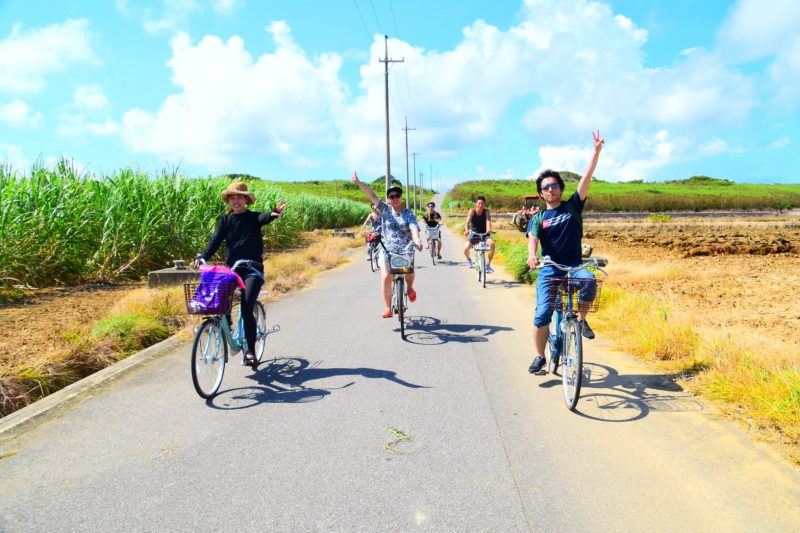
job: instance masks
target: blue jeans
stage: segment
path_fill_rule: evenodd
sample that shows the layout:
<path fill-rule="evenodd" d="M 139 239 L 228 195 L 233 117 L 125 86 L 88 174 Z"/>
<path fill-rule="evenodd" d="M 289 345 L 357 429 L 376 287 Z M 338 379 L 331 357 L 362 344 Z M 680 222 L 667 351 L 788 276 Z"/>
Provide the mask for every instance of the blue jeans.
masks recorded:
<path fill-rule="evenodd" d="M 552 266 L 547 266 L 540 269 L 537 280 L 536 299 L 536 308 L 533 323 L 535 327 L 539 327 L 546 326 L 550 323 L 553 311 L 549 301 L 550 287 L 552 284 L 550 278 L 557 277 L 565 277 L 566 273 Z M 586 283 L 582 285 L 578 300 L 585 302 L 591 302 L 595 299 L 597 285 L 594 283 Z M 588 279 L 595 280 L 594 276 L 587 268 L 583 268 L 571 274 L 572 278 Z"/>

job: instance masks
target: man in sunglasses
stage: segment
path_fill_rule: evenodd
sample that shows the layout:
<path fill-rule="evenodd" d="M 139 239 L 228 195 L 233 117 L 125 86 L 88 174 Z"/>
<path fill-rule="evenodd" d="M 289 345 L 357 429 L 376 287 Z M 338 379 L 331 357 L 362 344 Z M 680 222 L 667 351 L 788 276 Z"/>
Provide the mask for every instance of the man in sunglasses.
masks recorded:
<path fill-rule="evenodd" d="M 536 180 L 537 191 L 544 200 L 546 208 L 532 217 L 527 228 L 528 242 L 528 265 L 532 270 L 538 267 L 537 247 L 541 244 L 542 256 L 549 256 L 556 263 L 572 267 L 580 265 L 582 261 L 582 213 L 590 185 L 604 142 L 598 131 L 593 133 L 594 153 L 583 176 L 579 182 L 575 193 L 565 202 L 562 198 L 564 182 L 558 171 L 544 170 Z M 536 308 L 533 323 L 533 332 L 536 354 L 528 370 L 532 374 L 545 374 L 545 350 L 548 334 L 548 328 L 553 312 L 548 298 L 550 278 L 561 275 L 559 270 L 552 266 L 545 266 L 538 273 L 536 294 Z M 585 319 L 586 311 L 581 311 L 579 305 L 579 317 L 583 337 L 592 340 L 595 336 Z M 593 274 L 584 268 L 574 273 L 573 276 L 588 279 L 594 279 Z"/>
<path fill-rule="evenodd" d="M 470 209 L 467 216 L 464 235 L 468 237 L 464 247 L 464 253 L 468 267 L 472 268 L 473 264 L 470 254 L 473 246 L 482 240 L 489 246 L 486 258 L 486 273 L 494 273 L 491 264 L 495 250 L 495 243 L 488 234 L 492 234 L 492 225 L 490 212 L 485 207 L 486 200 L 484 196 L 478 196 L 474 208 Z M 485 234 L 482 238 L 479 234 Z"/>
<path fill-rule="evenodd" d="M 423 220 L 426 224 L 427 242 L 428 247 L 432 245 L 430 237 L 431 230 L 437 230 L 442 223 L 442 217 L 435 209 L 435 203 L 430 201 L 427 205 L 427 211 L 422 216 Z M 433 251 L 437 255 L 437 259 L 442 259 L 441 252 L 442 241 L 441 236 L 441 231 L 435 243 L 437 249 Z"/>
<path fill-rule="evenodd" d="M 402 190 L 399 186 L 388 187 L 387 192 L 387 203 L 379 199 L 373 190 L 360 181 L 355 171 L 351 179 L 372 202 L 375 210 L 380 214 L 380 223 L 381 240 L 390 254 L 404 254 L 414 244 L 418 250 L 422 250 L 422 242 L 420 238 L 420 227 L 415 215 L 411 210 L 403 207 Z M 381 257 L 382 291 L 385 309 L 382 318 L 391 318 L 392 277 L 389 271 L 386 250 L 381 249 Z M 414 273 L 405 274 L 406 279 L 408 299 L 412 302 L 416 302 L 417 294 L 413 288 L 415 277 Z"/>

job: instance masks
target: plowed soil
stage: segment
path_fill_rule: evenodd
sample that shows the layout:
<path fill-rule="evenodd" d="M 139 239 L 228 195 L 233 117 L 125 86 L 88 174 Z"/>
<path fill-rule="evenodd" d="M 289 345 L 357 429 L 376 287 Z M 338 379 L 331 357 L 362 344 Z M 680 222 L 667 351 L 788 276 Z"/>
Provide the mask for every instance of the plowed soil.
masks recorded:
<path fill-rule="evenodd" d="M 800 349 L 800 227 L 800 220 L 790 217 L 741 218 L 710 218 L 682 219 L 663 222 L 625 219 L 585 220 L 585 240 L 594 245 L 594 254 L 613 257 L 612 270 L 631 275 L 616 276 L 615 283 L 622 281 L 629 289 L 649 292 L 666 297 L 683 308 L 691 309 L 709 325 L 746 328 L 759 335 L 772 335 Z"/>

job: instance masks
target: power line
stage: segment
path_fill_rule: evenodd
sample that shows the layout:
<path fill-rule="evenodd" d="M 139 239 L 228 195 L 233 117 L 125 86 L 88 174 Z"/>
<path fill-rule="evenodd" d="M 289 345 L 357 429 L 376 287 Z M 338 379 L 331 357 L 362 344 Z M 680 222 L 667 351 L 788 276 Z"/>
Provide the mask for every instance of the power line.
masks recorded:
<path fill-rule="evenodd" d="M 359 17 L 370 41 L 372 40 L 372 33 L 369 31 L 365 21 L 356 0 L 352 0 L 355 7 Z"/>
<path fill-rule="evenodd" d="M 378 27 L 381 32 L 381 33 L 385 33 L 383 31 L 379 20 L 372 0 L 369 0 L 372 11 L 376 21 Z"/>
<path fill-rule="evenodd" d="M 390 10 L 395 30 L 397 38 L 401 39 L 399 30 L 397 24 L 393 7 L 391 0 L 389 0 L 389 2 Z"/>

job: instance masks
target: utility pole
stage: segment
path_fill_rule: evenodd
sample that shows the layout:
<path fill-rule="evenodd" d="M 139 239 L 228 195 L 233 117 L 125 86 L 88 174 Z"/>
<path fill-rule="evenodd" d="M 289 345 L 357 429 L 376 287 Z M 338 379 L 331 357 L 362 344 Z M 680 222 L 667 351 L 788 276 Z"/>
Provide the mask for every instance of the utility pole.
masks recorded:
<path fill-rule="evenodd" d="M 413 189 L 414 199 L 413 206 L 415 213 L 417 209 L 417 202 L 416 169 L 416 157 L 419 153 L 414 152 L 412 155 L 413 157 L 413 169 L 414 175 L 413 173 L 414 178 Z"/>
<path fill-rule="evenodd" d="M 424 204 L 424 182 L 423 177 L 424 175 L 422 169 L 419 176 L 420 180 L 420 205 L 421 209 Z"/>
<path fill-rule="evenodd" d="M 404 58 L 400 60 L 396 60 L 388 58 L 388 36 L 385 34 L 385 58 L 378 61 L 385 63 L 385 111 L 386 133 L 386 167 L 385 184 L 387 191 L 390 186 L 391 175 L 390 160 L 390 138 L 389 115 L 389 93 L 388 76 L 389 72 L 388 67 L 389 63 L 404 62 Z"/>
<path fill-rule="evenodd" d="M 405 126 L 403 129 L 405 132 L 405 145 L 406 167 L 406 208 L 409 209 L 409 191 L 410 193 L 409 184 L 409 171 L 408 148 L 408 131 L 412 131 L 417 128 L 408 128 L 407 117 L 405 117 Z"/>
<path fill-rule="evenodd" d="M 433 190 L 433 177 L 432 166 L 432 162 L 430 165 L 429 181 L 431 185 L 431 189 Z M 424 186 L 423 189 L 424 191 Z"/>

